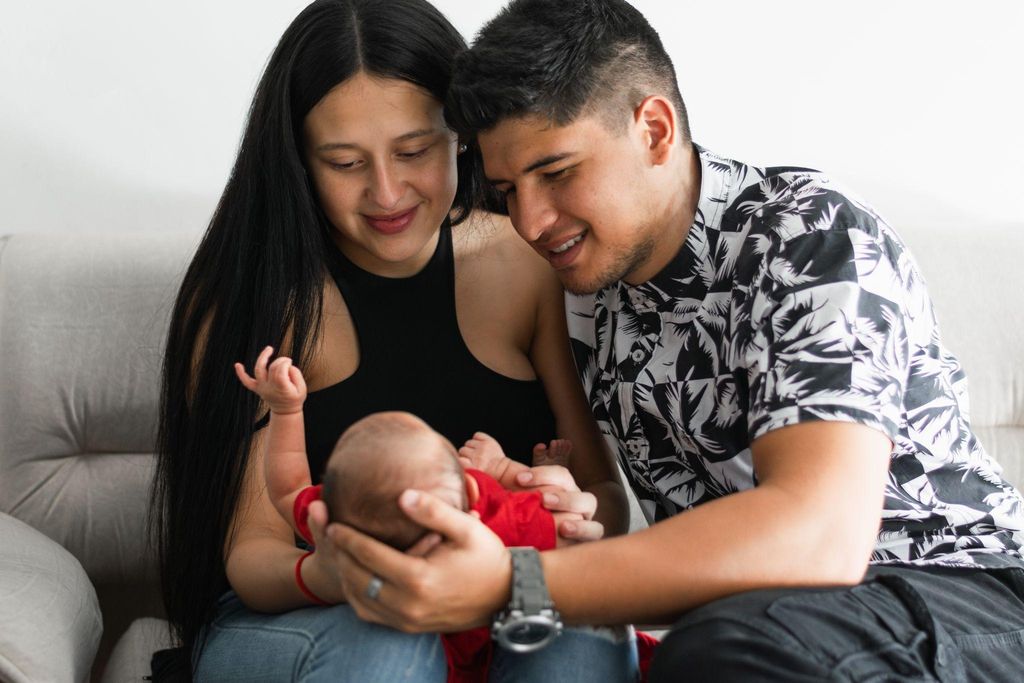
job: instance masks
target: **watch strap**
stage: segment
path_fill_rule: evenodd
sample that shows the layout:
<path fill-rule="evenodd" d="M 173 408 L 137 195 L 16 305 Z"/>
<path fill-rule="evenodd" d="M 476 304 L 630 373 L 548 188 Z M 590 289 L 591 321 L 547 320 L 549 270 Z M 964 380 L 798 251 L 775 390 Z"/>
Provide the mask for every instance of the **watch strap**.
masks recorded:
<path fill-rule="evenodd" d="M 512 559 L 512 577 L 511 600 L 508 608 L 515 610 L 520 610 L 525 614 L 539 614 L 543 611 L 552 609 L 554 605 L 551 600 L 546 586 L 539 552 L 533 547 L 509 547 Z"/>

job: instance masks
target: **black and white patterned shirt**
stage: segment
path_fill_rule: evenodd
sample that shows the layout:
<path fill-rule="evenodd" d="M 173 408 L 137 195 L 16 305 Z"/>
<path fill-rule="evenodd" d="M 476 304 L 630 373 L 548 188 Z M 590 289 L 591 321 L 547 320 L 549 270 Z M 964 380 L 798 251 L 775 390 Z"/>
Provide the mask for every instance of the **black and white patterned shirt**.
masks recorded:
<path fill-rule="evenodd" d="M 882 431 L 894 442 L 881 528 L 872 561 L 996 566 L 1019 561 L 1024 540 L 1024 498 L 1000 476 L 1000 466 L 986 454 L 969 425 L 966 378 L 957 360 L 941 344 L 932 305 L 917 267 L 900 238 L 868 207 L 844 194 L 819 172 L 793 168 L 754 168 L 698 149 L 703 174 L 696 218 L 678 255 L 660 274 L 636 288 L 620 282 L 589 296 L 566 295 L 567 314 L 576 362 L 592 409 L 605 435 L 617 446 L 618 457 L 650 523 L 757 484 L 749 444 L 759 436 L 786 425 L 817 420 L 856 422 Z"/>

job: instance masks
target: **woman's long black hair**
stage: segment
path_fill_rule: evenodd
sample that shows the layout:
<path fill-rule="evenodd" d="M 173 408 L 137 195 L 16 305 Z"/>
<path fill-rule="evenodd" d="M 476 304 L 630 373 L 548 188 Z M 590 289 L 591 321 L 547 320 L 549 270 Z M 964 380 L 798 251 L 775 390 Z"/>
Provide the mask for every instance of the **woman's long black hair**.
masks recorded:
<path fill-rule="evenodd" d="M 424 0 L 318 0 L 302 11 L 285 32 L 270 59 L 256 91 L 236 161 L 217 208 L 183 280 L 173 312 L 164 359 L 152 516 L 165 608 L 175 634 L 185 645 L 193 646 L 202 626 L 212 618 L 217 596 L 227 587 L 223 553 L 252 441 L 259 402 L 235 378 L 231 365 L 240 360 L 251 366 L 260 349 L 269 343 L 279 349 L 289 329 L 291 354 L 300 368 L 308 358 L 319 331 L 327 249 L 333 249 L 326 220 L 304 167 L 302 134 L 303 118 L 333 87 L 359 72 L 412 82 L 444 102 L 456 54 L 465 49 L 464 39 L 442 14 Z M 472 148 L 458 157 L 458 188 L 451 215 L 455 224 L 484 200 L 479 150 Z"/>

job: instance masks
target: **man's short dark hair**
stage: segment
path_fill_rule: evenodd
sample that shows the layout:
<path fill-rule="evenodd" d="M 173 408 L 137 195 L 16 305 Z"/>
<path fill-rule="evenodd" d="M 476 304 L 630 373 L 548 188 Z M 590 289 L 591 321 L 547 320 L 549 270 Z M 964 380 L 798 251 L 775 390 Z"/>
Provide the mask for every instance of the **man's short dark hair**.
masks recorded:
<path fill-rule="evenodd" d="M 514 0 L 481 29 L 472 48 L 457 59 L 446 111 L 451 127 L 467 136 L 491 129 L 505 119 L 533 115 L 543 116 L 557 125 L 566 125 L 581 115 L 598 115 L 613 132 L 625 128 L 628 116 L 643 99 L 655 93 L 668 97 L 676 108 L 683 142 L 690 141 L 687 113 L 677 85 L 675 71 L 657 33 L 640 12 L 623 0 Z"/>

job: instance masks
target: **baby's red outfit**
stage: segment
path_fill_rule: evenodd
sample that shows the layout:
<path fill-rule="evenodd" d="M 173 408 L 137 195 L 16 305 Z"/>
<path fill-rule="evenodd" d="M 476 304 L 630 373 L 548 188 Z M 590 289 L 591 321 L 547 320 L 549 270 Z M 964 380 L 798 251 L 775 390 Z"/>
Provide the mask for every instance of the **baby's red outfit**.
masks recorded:
<path fill-rule="evenodd" d="M 532 546 L 541 551 L 554 548 L 556 543 L 556 533 L 553 515 L 543 507 L 541 492 L 511 492 L 505 489 L 493 478 L 479 470 L 467 469 L 466 472 L 476 480 L 480 492 L 479 499 L 472 509 L 480 514 L 481 521 L 489 527 L 502 541 L 506 546 Z M 442 635 L 449 666 L 448 683 L 486 683 L 493 647 L 490 630 L 486 626 L 458 633 Z"/>
<path fill-rule="evenodd" d="M 477 482 L 480 496 L 471 509 L 479 514 L 481 520 L 508 546 L 531 546 L 541 550 L 554 548 L 557 541 L 553 515 L 542 506 L 542 494 L 538 492 L 508 492 L 492 477 L 478 470 L 465 470 Z M 448 683 L 485 683 L 493 650 L 493 643 L 489 628 L 482 627 L 462 632 L 441 635 L 448 663 Z M 309 543 L 314 543 L 308 525 L 308 506 L 312 501 L 320 499 L 322 486 L 311 486 L 300 492 L 295 501 L 293 511 L 296 527 L 303 538 Z"/>
<path fill-rule="evenodd" d="M 556 543 L 556 530 L 552 514 L 543 507 L 541 492 L 511 492 L 505 489 L 494 478 L 479 470 L 467 469 L 467 473 L 477 482 L 480 496 L 471 509 L 479 514 L 481 520 L 508 546 L 532 546 L 542 551 L 554 548 Z M 448 683 L 485 683 L 494 646 L 489 628 L 481 627 L 462 632 L 442 635 L 448 666 Z M 296 526 L 303 538 L 312 545 L 312 540 L 307 521 L 309 503 L 320 498 L 321 486 L 312 486 L 303 490 L 296 498 L 293 509 Z"/>

